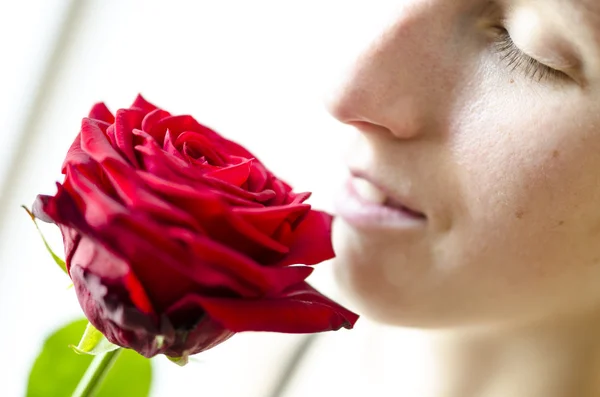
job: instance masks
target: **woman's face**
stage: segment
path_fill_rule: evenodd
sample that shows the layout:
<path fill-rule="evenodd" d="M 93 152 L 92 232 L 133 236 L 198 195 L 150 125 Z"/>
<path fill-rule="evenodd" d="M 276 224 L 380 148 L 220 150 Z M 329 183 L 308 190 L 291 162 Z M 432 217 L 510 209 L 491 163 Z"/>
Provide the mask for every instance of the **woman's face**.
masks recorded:
<path fill-rule="evenodd" d="M 396 0 L 394 17 L 363 50 L 327 102 L 332 116 L 360 131 L 359 139 L 348 153 L 348 166 L 354 176 L 339 198 L 334 233 L 337 278 L 364 313 L 382 322 L 406 326 L 439 327 L 506 324 L 592 309 L 600 305 L 600 3 L 596 0 Z"/>

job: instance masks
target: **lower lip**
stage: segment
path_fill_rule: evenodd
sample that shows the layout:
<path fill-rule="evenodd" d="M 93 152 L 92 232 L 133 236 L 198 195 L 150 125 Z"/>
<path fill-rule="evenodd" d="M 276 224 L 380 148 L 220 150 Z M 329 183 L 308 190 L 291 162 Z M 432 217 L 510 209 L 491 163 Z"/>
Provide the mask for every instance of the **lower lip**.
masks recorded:
<path fill-rule="evenodd" d="M 390 207 L 381 204 L 371 203 L 366 201 L 359 196 L 349 180 L 344 187 L 338 196 L 335 202 L 335 211 L 339 217 L 349 224 L 358 228 L 375 229 L 413 230 L 423 228 L 426 223 L 426 218 L 404 210 L 400 208 Z"/>

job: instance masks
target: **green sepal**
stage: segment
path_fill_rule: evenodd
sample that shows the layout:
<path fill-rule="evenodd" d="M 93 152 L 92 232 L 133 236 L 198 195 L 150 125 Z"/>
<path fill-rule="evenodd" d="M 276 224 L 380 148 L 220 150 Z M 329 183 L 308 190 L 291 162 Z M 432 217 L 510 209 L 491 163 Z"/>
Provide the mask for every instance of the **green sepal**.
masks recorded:
<path fill-rule="evenodd" d="M 57 265 L 68 275 L 68 271 L 67 270 L 65 261 L 55 254 L 48 243 L 43 234 L 39 226 L 33 213 L 24 205 L 20 206 L 26 211 L 34 223 L 37 230 L 42 239 L 45 246 L 47 250 L 50 254 Z"/>
<path fill-rule="evenodd" d="M 166 356 L 170 361 L 182 367 L 188 364 L 189 360 L 189 355 L 187 354 L 182 355 L 184 356 L 178 357 L 174 357 Z"/>
<path fill-rule="evenodd" d="M 103 334 L 95 328 L 89 321 L 82 337 L 77 347 L 73 345 L 69 346 L 77 353 L 80 354 L 95 355 L 100 354 L 118 349 L 119 346 L 109 342 Z"/>
<path fill-rule="evenodd" d="M 165 337 L 161 335 L 157 335 L 155 338 L 155 342 L 156 346 L 157 349 L 161 349 L 164 345 Z"/>

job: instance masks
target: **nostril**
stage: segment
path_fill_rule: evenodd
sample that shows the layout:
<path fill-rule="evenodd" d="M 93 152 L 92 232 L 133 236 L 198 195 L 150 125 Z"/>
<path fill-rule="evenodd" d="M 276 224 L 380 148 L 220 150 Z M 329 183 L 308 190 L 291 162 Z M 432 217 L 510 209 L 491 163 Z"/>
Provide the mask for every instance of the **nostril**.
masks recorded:
<path fill-rule="evenodd" d="M 372 133 L 389 134 L 392 132 L 388 128 L 368 121 L 351 121 L 346 123 L 351 125 L 362 133 Z"/>
<path fill-rule="evenodd" d="M 338 88 L 330 93 L 328 97 L 324 100 L 327 111 L 336 119 L 343 123 L 347 123 L 347 124 L 360 118 L 357 113 L 357 110 L 361 108 L 360 104 L 356 102 L 356 100 L 346 89 Z"/>
<path fill-rule="evenodd" d="M 325 99 L 325 105 L 329 113 L 340 122 L 353 126 L 361 132 L 368 133 L 386 133 L 401 139 L 412 139 L 419 135 L 426 130 L 425 125 L 428 119 L 425 115 L 432 105 L 423 102 L 415 92 L 409 92 L 406 88 L 389 86 L 385 89 L 381 87 L 380 82 L 370 89 L 364 86 L 370 79 L 357 79 L 354 83 L 339 87 Z"/>

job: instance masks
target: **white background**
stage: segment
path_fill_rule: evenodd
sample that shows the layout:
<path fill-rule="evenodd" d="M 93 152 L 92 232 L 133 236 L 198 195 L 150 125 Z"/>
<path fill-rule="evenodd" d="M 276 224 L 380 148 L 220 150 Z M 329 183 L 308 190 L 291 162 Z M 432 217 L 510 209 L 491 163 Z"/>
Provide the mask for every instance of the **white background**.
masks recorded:
<path fill-rule="evenodd" d="M 284 1 L 280 0 L 94 0 L 84 1 L 46 0 L 2 1 L 0 27 L 0 279 L 0 395 L 10 397 L 24 395 L 28 371 L 45 337 L 51 330 L 82 315 L 68 281 L 49 258 L 33 226 L 18 205 L 32 203 L 37 193 L 53 194 L 55 181 L 61 180 L 60 165 L 81 121 L 95 101 L 105 101 L 111 110 L 129 106 L 139 91 L 154 104 L 176 114 L 190 114 L 228 137 L 241 142 L 297 189 L 315 192 L 310 202 L 319 208 L 330 209 L 333 192 L 343 177 L 341 154 L 352 132 L 327 115 L 322 102 L 323 95 L 379 19 L 374 13 L 384 16 L 383 8 L 373 9 L 369 1 L 329 0 Z M 190 395 L 252 397 L 266 395 L 298 337 L 272 334 L 243 334 L 199 357 L 201 361 L 182 369 L 157 357 L 153 396 Z M 331 296 L 334 292 L 326 262 L 313 278 L 314 283 Z M 58 253 L 61 249 L 60 237 L 55 227 L 43 228 Z"/>

